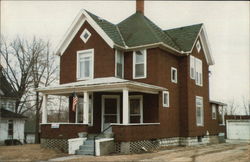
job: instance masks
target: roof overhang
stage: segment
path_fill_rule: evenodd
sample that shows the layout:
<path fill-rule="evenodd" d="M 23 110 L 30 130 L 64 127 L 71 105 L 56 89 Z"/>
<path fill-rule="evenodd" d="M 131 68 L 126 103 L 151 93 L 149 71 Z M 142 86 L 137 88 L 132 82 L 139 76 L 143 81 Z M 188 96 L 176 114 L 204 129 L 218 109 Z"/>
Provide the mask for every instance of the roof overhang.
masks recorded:
<path fill-rule="evenodd" d="M 161 87 L 144 83 L 143 83 L 127 80 L 112 77 L 109 77 L 105 78 L 98 78 L 90 80 L 75 82 L 73 83 L 63 84 L 56 86 L 47 87 L 41 88 L 37 88 L 36 91 L 41 92 L 45 94 L 56 95 L 68 95 L 74 93 L 72 92 L 81 93 L 85 91 L 92 92 L 99 92 L 103 91 L 107 92 L 120 92 L 124 89 L 126 89 L 130 91 L 131 92 L 140 92 L 153 94 L 157 94 L 161 91 L 168 90 L 165 88 Z"/>
<path fill-rule="evenodd" d="M 227 106 L 227 104 L 222 102 L 210 100 L 209 102 L 212 104 L 222 105 L 223 106 Z"/>

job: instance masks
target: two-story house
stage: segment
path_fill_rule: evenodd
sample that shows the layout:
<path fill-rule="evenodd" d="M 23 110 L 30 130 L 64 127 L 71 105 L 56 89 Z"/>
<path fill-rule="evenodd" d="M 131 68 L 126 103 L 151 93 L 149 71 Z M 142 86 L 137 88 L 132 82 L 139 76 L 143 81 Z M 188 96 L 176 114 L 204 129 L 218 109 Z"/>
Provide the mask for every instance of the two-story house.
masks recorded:
<path fill-rule="evenodd" d="M 209 142 L 209 136 L 216 136 L 218 132 L 209 133 L 212 113 L 209 101 L 209 66 L 214 64 L 209 45 L 204 25 L 198 24 L 166 30 L 161 29 L 144 15 L 144 1 L 138 0 L 136 4 L 136 12 L 118 24 L 114 24 L 85 10 L 80 11 L 59 45 L 57 53 L 60 57 L 60 85 L 51 87 L 39 88 L 39 92 L 43 93 L 43 113 L 41 131 L 41 137 L 42 145 L 53 148 L 52 144 L 60 143 L 66 147 L 62 148 L 67 151 L 67 139 L 77 138 L 80 131 L 89 134 L 113 133 L 116 151 L 124 153 L 136 152 L 156 147 L 160 145 L 192 145 Z M 47 123 L 47 110 L 46 106 L 48 95 L 60 95 L 67 96 L 69 100 L 69 123 L 65 124 L 61 123 L 57 124 Z M 72 107 L 75 103 L 75 93 L 78 97 L 78 105 L 75 111 Z"/>
<path fill-rule="evenodd" d="M 22 115 L 15 113 L 15 105 L 16 99 L 17 101 L 16 95 L 11 85 L 7 80 L 2 71 L 3 69 L 1 65 L 0 66 L 0 145 L 4 144 L 6 140 L 10 140 L 14 139 L 18 140 L 23 143 L 24 141 L 24 126 L 26 117 Z"/>

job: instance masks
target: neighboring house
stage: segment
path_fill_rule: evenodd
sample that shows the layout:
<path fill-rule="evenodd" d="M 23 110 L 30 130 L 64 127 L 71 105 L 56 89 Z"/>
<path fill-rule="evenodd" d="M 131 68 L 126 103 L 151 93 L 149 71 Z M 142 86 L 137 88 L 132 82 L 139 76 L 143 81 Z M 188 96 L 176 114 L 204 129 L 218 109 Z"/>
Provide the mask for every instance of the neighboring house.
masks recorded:
<path fill-rule="evenodd" d="M 6 79 L 2 72 L 2 67 L 0 67 L 0 144 L 4 144 L 5 139 L 16 139 L 23 143 L 24 141 L 24 126 L 26 117 L 21 115 L 14 112 L 15 108 L 16 96 L 13 89 L 10 84 Z"/>
<path fill-rule="evenodd" d="M 209 45 L 204 25 L 198 24 L 166 30 L 161 29 L 144 15 L 144 1 L 137 1 L 137 12 L 115 25 L 85 10 L 81 10 L 59 45 L 57 53 L 60 57 L 60 85 L 36 89 L 43 94 L 43 112 L 41 130 L 41 143 L 43 147 L 58 148 L 67 152 L 69 139 L 77 138 L 80 132 L 85 132 L 89 135 L 87 140 L 76 153 L 81 154 L 93 154 L 93 149 L 89 146 L 91 142 L 91 134 L 108 133 L 113 133 L 114 137 L 106 141 L 113 140 L 117 152 L 126 153 L 137 152 L 160 146 L 179 145 L 192 145 L 209 143 L 209 137 L 217 137 L 220 131 L 214 131 L 211 107 L 209 100 L 209 66 L 214 64 Z M 63 95 L 69 97 L 69 123 L 47 123 L 47 106 L 48 95 Z M 95 151 L 96 155 L 104 154 L 101 143 L 106 139 L 96 141 Z M 78 97 L 78 105 L 75 113 L 72 109 L 73 96 L 75 92 Z"/>
<path fill-rule="evenodd" d="M 36 123 L 35 119 L 29 119 L 31 120 L 27 120 L 25 123 L 25 132 L 24 130 L 25 138 L 25 142 L 31 144 L 31 143 L 35 143 L 35 127 Z"/>

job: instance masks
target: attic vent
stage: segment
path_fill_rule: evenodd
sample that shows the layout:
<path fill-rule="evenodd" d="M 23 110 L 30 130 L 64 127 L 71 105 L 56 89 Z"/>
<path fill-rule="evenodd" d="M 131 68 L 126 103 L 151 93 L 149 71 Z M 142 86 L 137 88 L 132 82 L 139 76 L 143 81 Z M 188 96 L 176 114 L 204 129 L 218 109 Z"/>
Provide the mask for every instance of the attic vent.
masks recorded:
<path fill-rule="evenodd" d="M 87 42 L 91 35 L 91 33 L 86 29 L 84 29 L 84 30 L 80 37 L 84 42 L 85 44 Z"/>
<path fill-rule="evenodd" d="M 198 52 L 199 53 L 201 49 L 200 41 L 198 40 L 196 44 L 196 48 Z"/>

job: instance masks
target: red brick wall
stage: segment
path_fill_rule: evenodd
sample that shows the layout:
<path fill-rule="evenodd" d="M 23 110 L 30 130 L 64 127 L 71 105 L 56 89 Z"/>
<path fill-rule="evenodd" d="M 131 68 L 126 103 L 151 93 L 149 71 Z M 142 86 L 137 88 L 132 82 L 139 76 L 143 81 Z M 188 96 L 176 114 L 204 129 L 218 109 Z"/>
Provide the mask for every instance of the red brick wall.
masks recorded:
<path fill-rule="evenodd" d="M 59 128 L 51 128 L 51 124 L 45 124 L 41 125 L 41 138 L 52 139 L 64 139 L 77 138 L 79 132 L 86 132 L 88 131 L 88 127 L 89 126 L 80 124 L 81 125 L 73 124 L 60 124 Z"/>
<path fill-rule="evenodd" d="M 94 78 L 115 76 L 115 54 L 114 50 L 109 47 L 108 45 L 98 34 L 88 23 L 89 22 L 85 22 L 75 36 L 63 54 L 60 58 L 60 84 L 73 82 L 77 81 L 76 78 L 76 65 L 77 67 L 76 61 L 77 51 L 82 50 L 89 49 L 93 49 L 94 47 Z M 89 39 L 86 44 L 84 43 L 80 37 L 80 36 L 85 28 L 91 33 L 91 37 Z"/>

